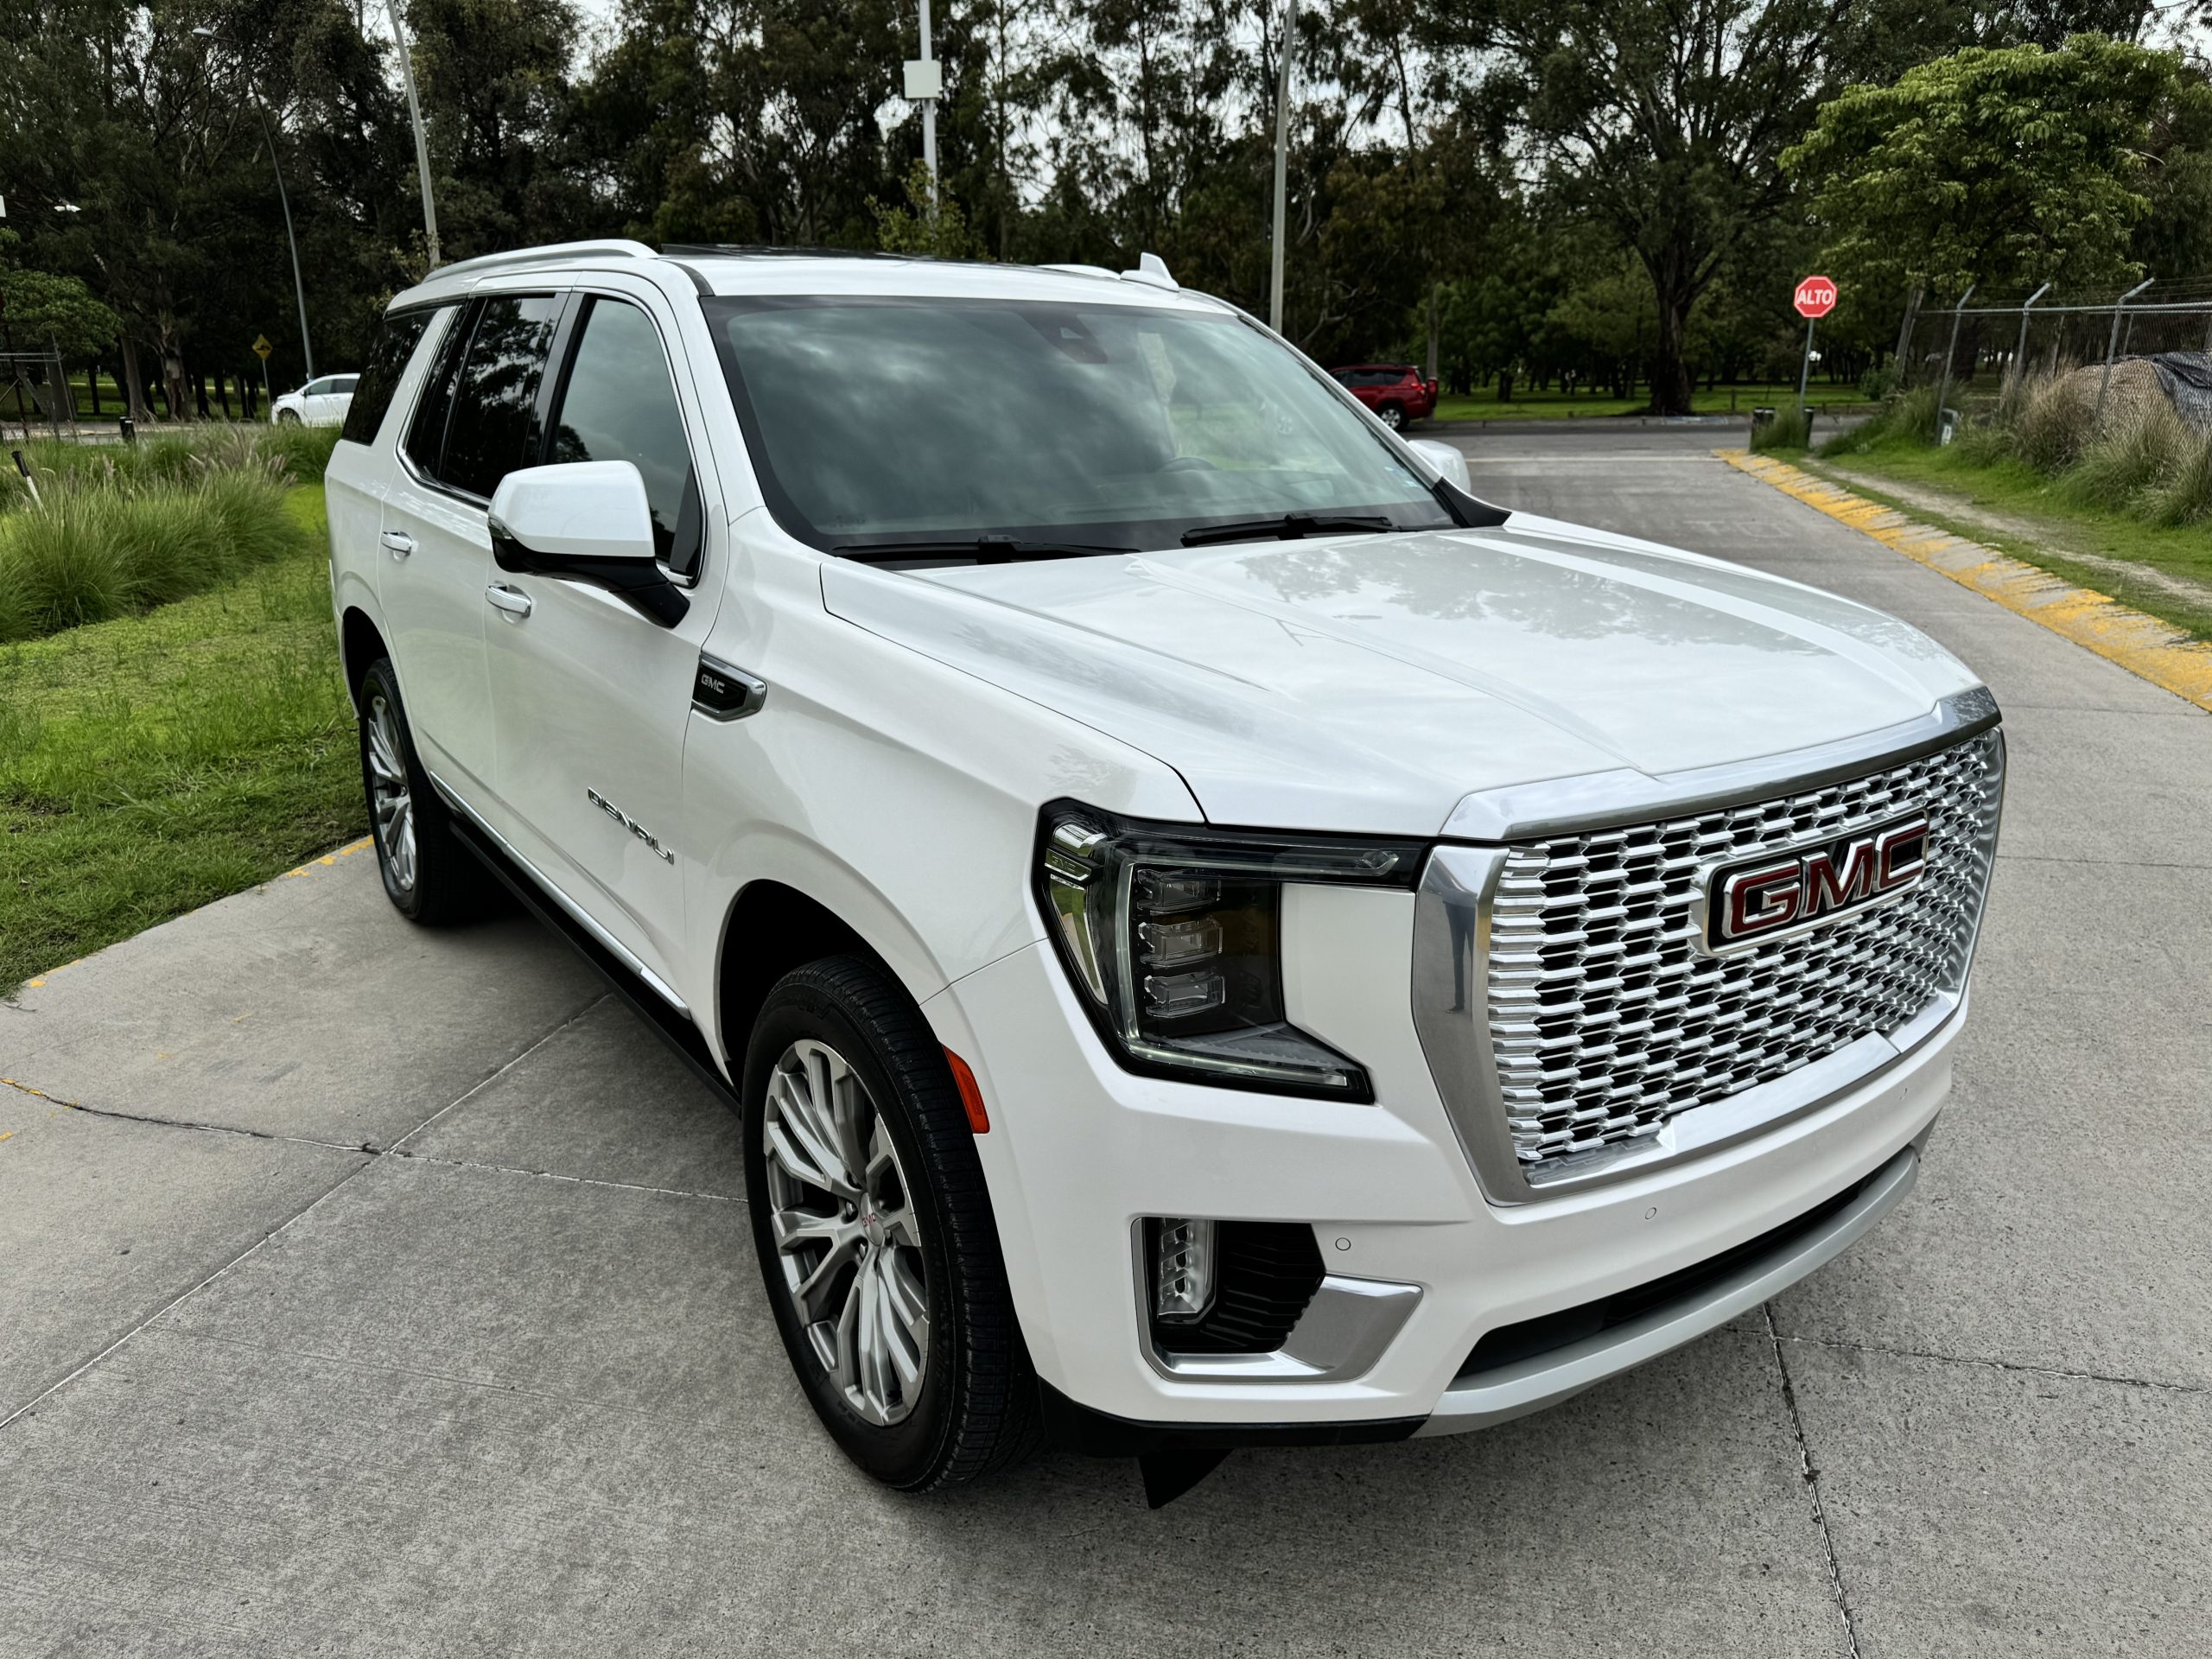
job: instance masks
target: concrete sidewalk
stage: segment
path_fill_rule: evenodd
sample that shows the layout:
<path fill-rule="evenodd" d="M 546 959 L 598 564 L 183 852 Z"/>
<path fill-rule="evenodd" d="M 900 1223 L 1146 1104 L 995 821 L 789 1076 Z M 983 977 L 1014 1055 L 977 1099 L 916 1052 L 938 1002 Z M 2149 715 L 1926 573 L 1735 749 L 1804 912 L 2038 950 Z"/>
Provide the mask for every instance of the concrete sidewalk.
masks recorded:
<path fill-rule="evenodd" d="M 2005 843 L 1955 1096 L 1916 1197 L 1859 1249 L 1768 1310 L 1556 1410 L 1481 1435 L 1379 1448 L 1242 1453 L 1172 1509 L 1147 1512 L 1131 1466 L 1052 1454 L 985 1489 L 924 1501 L 881 1494 L 830 1448 L 791 1382 L 753 1267 L 732 1120 L 556 942 L 521 920 L 434 936 L 391 914 L 367 855 L 345 857 L 178 920 L 50 976 L 1 1012 L 0 1654 L 898 1653 L 2198 1654 L 2212 1621 L 2212 719 L 1710 458 L 1707 431 L 1471 436 L 1477 489 L 1510 504 L 1673 540 L 1870 600 L 1926 627 L 1982 671 L 2006 707 L 2013 762 Z"/>

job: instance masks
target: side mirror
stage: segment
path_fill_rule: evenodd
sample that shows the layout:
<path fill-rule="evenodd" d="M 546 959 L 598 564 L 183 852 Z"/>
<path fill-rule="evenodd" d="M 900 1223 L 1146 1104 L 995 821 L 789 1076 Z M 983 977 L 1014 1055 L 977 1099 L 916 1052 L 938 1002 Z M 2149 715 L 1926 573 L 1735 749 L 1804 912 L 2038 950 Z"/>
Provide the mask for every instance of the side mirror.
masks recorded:
<path fill-rule="evenodd" d="M 638 468 L 628 461 L 583 461 L 525 468 L 511 473 L 500 482 L 489 508 L 488 523 L 495 563 L 502 570 L 575 580 L 605 588 L 663 626 L 674 626 L 688 613 L 689 600 L 667 577 L 658 563 L 650 505 Z"/>
<path fill-rule="evenodd" d="M 1430 439 L 1408 439 L 1408 447 L 1430 464 L 1443 479 L 1464 492 L 1471 493 L 1471 479 L 1465 455 L 1454 446 L 1440 441 Z"/>

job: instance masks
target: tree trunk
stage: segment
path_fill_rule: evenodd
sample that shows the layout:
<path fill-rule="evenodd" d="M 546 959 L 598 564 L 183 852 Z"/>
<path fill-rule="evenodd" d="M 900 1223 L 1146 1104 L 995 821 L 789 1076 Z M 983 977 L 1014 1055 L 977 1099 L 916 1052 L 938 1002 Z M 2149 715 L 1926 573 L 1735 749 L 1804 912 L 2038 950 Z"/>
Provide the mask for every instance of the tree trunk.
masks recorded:
<path fill-rule="evenodd" d="M 128 414 L 135 422 L 142 423 L 152 420 L 152 412 L 141 373 L 135 340 L 127 332 L 120 340 L 120 352 L 124 385 L 122 389 Z"/>
<path fill-rule="evenodd" d="M 88 376 L 88 390 L 92 416 L 97 419 L 101 415 L 99 383 L 101 370 L 99 364 L 95 360 L 90 366 Z"/>

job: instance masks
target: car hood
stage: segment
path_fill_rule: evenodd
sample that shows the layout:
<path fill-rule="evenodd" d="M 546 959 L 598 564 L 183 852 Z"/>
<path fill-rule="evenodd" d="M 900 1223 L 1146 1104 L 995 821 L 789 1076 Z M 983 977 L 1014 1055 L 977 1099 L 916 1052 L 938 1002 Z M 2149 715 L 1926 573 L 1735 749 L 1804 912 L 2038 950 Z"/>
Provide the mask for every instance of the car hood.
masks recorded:
<path fill-rule="evenodd" d="M 1174 766 L 1214 823 L 1432 836 L 1469 792 L 1625 769 L 1655 777 L 1845 741 L 1928 714 L 1938 699 L 1978 683 L 1970 671 L 1924 635 L 1884 613 L 1802 585 L 1697 555 L 1518 513 L 1497 529 L 1351 537 L 897 573 L 831 560 L 823 569 L 825 603 L 834 614 L 1092 726 Z"/>

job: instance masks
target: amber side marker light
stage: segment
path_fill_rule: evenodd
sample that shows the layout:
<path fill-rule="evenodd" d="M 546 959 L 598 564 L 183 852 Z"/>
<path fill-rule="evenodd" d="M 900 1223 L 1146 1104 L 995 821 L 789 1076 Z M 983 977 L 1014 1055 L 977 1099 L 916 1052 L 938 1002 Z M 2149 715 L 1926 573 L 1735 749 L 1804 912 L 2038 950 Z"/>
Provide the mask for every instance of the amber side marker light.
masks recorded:
<path fill-rule="evenodd" d="M 988 1133 L 990 1126 L 983 1098 L 971 1069 L 962 1058 L 948 1047 L 943 1050 L 950 1066 L 972 1132 L 977 1135 Z"/>

